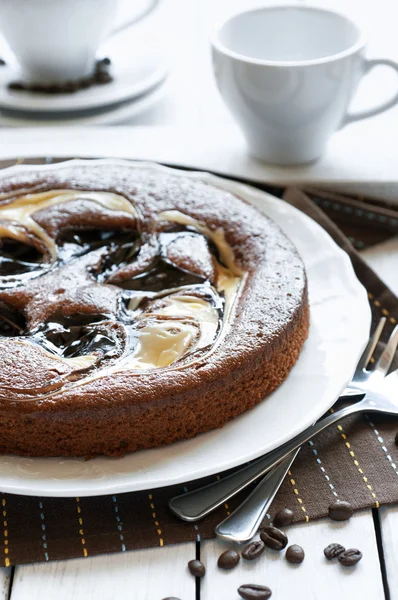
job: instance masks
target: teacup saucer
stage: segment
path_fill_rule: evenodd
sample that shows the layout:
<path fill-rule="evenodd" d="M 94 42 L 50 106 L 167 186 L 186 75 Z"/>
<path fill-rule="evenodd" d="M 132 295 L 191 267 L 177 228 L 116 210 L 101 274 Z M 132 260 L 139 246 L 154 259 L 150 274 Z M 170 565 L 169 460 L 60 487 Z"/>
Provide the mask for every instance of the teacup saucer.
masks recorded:
<path fill-rule="evenodd" d="M 71 126 L 104 125 L 117 125 L 129 122 L 142 113 L 149 110 L 164 98 L 167 86 L 160 84 L 147 93 L 139 96 L 132 100 L 120 103 L 95 111 L 75 111 L 67 114 L 51 113 L 43 118 L 42 113 L 10 111 L 6 110 L 0 111 L 0 127 L 11 127 L 15 128 L 28 127 L 28 128 L 35 127 L 45 128 L 58 127 L 61 125 Z"/>
<path fill-rule="evenodd" d="M 10 90 L 8 84 L 21 79 L 17 69 L 11 65 L 0 66 L 0 109 L 29 113 L 53 113 L 82 111 L 98 109 L 128 101 L 141 96 L 157 86 L 167 76 L 167 69 L 165 60 L 155 42 L 146 39 L 144 45 L 140 39 L 133 44 L 129 44 L 128 51 L 119 50 L 108 55 L 111 60 L 111 67 L 110 72 L 113 78 L 112 82 L 76 91 L 72 93 L 50 94 L 28 91 Z"/>

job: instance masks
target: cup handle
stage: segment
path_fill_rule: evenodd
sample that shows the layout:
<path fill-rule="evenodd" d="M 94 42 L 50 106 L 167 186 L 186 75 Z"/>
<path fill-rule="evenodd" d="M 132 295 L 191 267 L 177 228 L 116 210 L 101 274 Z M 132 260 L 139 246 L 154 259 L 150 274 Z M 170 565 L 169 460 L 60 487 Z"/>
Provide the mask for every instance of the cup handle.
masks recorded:
<path fill-rule="evenodd" d="M 386 100 L 379 105 L 365 110 L 354 113 L 348 113 L 344 118 L 341 127 L 354 122 L 374 116 L 391 108 L 398 103 L 398 91 L 394 96 Z M 389 59 L 375 59 L 371 60 L 365 60 L 365 66 L 363 75 L 367 75 L 373 68 L 380 66 L 388 66 L 395 70 L 398 76 L 398 63 Z"/>
<path fill-rule="evenodd" d="M 150 0 L 145 7 L 141 12 L 112 30 L 108 35 L 107 39 L 116 35 L 117 35 L 131 26 L 139 22 L 149 15 L 159 4 L 160 0 Z"/>

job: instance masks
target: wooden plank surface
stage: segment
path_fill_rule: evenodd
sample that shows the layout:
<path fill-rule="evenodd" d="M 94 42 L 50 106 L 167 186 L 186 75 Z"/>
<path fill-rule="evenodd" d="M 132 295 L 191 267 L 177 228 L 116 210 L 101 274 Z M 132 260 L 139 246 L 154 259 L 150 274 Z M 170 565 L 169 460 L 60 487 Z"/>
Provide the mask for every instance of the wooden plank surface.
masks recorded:
<path fill-rule="evenodd" d="M 29 565 L 16 567 L 12 587 L 11 600 L 141 600 L 160 600 L 165 597 L 174 596 L 183 600 L 195 600 L 195 580 L 188 571 L 187 562 L 195 557 L 195 542 L 177 545 L 77 559 Z M 0 600 L 4 598 L 0 595 Z"/>
<path fill-rule="evenodd" d="M 245 583 L 253 583 L 266 585 L 272 589 L 274 599 L 317 600 L 336 600 L 336 598 L 357 598 L 363 600 L 384 600 L 384 593 L 373 520 L 371 510 L 357 514 L 349 522 L 339 523 L 326 520 L 295 526 L 286 530 L 290 543 L 296 543 L 302 546 L 306 554 L 304 562 L 300 565 L 290 565 L 281 553 L 266 549 L 265 553 L 257 560 L 252 562 L 241 560 L 238 566 L 232 571 L 222 571 L 217 566 L 217 559 L 222 550 L 233 546 L 216 541 L 204 542 L 201 546 L 201 558 L 207 567 L 207 574 L 202 583 L 201 600 L 229 600 L 237 598 L 236 588 Z M 363 559 L 353 568 L 344 568 L 338 562 L 325 560 L 323 549 L 331 542 L 341 543 L 347 548 L 355 547 L 363 551 Z"/>
<path fill-rule="evenodd" d="M 8 600 L 9 596 L 11 580 L 11 575 L 12 569 L 3 567 L 4 568 L 0 568 L 0 600 Z"/>
<path fill-rule="evenodd" d="M 201 543 L 200 555 L 207 568 L 207 573 L 200 586 L 200 600 L 230 600 L 237 597 L 236 589 L 244 583 L 261 583 L 270 587 L 275 598 L 287 598 L 294 592 L 295 600 L 333 600 L 337 597 L 357 597 L 363 600 L 384 600 L 384 592 L 373 520 L 371 510 L 358 514 L 347 523 L 337 523 L 325 520 L 288 528 L 289 543 L 299 543 L 306 551 L 304 564 L 297 566 L 288 565 L 283 554 L 267 550 L 259 560 L 250 563 L 242 559 L 237 568 L 229 572 L 220 571 L 217 566 L 217 558 L 224 549 L 232 546 L 216 540 Z M 38 600 L 43 598 L 56 598 L 60 600 L 106 600 L 119 599 L 160 600 L 171 595 L 184 600 L 195 600 L 195 581 L 187 570 L 187 562 L 195 556 L 195 544 L 182 544 L 158 549 L 141 550 L 84 559 L 79 559 L 16 567 L 11 600 Z M 323 548 L 333 541 L 341 543 L 347 547 L 358 547 L 364 554 L 362 561 L 352 569 L 345 569 L 335 561 L 329 562 L 324 558 Z M 391 537 L 393 542 L 387 561 L 393 576 L 390 582 L 398 588 L 398 582 L 395 573 L 398 544 L 394 539 L 394 530 L 398 525 L 398 509 L 395 522 L 388 523 L 385 538 Z M 390 600 L 398 600 L 398 595 L 392 595 Z M 0 596 L 0 600 L 6 600 L 8 595 Z"/>
<path fill-rule="evenodd" d="M 398 506 L 393 506 L 389 507 L 382 507 L 379 511 L 381 527 L 381 535 L 383 546 L 384 560 L 390 596 L 389 600 L 398 600 L 398 515 Z"/>

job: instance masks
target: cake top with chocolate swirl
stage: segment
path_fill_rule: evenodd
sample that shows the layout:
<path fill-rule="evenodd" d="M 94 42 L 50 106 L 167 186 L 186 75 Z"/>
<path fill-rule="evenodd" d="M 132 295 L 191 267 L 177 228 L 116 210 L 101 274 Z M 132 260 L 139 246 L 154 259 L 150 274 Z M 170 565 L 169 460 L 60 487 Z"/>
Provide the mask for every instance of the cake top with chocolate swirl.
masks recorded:
<path fill-rule="evenodd" d="M 242 332 L 242 325 L 235 327 L 237 314 L 247 331 L 237 342 L 238 349 L 246 348 L 253 315 L 245 322 L 245 307 L 237 301 L 243 293 L 257 294 L 254 313 L 258 311 L 258 301 L 276 287 L 273 297 L 282 323 L 301 301 L 304 277 L 300 260 L 288 268 L 297 270 L 297 282 L 292 288 L 289 274 L 289 295 L 285 294 L 287 278 L 278 272 L 278 290 L 270 277 L 264 287 L 249 286 L 254 271 L 263 267 L 264 244 L 271 229 L 277 237 L 268 246 L 268 252 L 278 246 L 283 261 L 282 234 L 276 226 L 236 197 L 201 182 L 148 168 L 132 168 L 127 162 L 73 161 L 53 167 L 12 171 L 0 184 L 0 374 L 0 400 L 44 400 L 60 393 L 98 384 L 99 379 L 123 374 L 158 373 L 170 370 L 187 370 L 215 362 L 225 339 Z M 269 325 L 265 314 L 262 327 L 266 331 Z"/>
<path fill-rule="evenodd" d="M 235 264 L 232 250 L 225 240 L 222 229 L 211 230 L 203 223 L 177 210 L 160 211 L 145 219 L 138 206 L 117 193 L 92 190 L 53 189 L 27 193 L 24 189 L 2 194 L 0 208 L 0 351 L 5 358 L 29 365 L 26 384 L 22 372 L 15 388 L 15 378 L 1 386 L 0 393 L 30 395 L 46 395 L 71 382 L 83 382 L 97 375 L 99 370 L 150 369 L 165 368 L 176 363 L 184 365 L 211 350 L 222 332 L 243 276 L 242 270 Z"/>

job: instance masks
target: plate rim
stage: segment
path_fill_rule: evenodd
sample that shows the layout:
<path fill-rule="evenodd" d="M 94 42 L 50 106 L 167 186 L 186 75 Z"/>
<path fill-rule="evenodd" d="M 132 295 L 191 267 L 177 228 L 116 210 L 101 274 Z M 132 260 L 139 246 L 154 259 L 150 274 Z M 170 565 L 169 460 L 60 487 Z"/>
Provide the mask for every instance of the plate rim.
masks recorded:
<path fill-rule="evenodd" d="M 185 471 L 179 472 L 166 481 L 158 476 L 152 477 L 151 483 L 134 485 L 134 472 L 117 481 L 112 481 L 109 474 L 104 475 L 105 481 L 100 478 L 86 480 L 85 487 L 79 487 L 84 481 L 84 477 L 78 478 L 69 477 L 62 480 L 49 477 L 44 479 L 24 478 L 19 474 L 16 480 L 3 484 L 3 475 L 0 471 L 0 489 L 5 492 L 32 496 L 71 497 L 78 495 L 82 497 L 120 493 L 160 488 L 192 481 L 239 466 L 262 455 L 265 451 L 261 450 L 232 463 L 226 463 L 216 468 L 204 468 L 195 470 L 194 476 L 187 476 Z M 203 171 L 187 171 L 168 167 L 147 161 L 137 161 L 118 159 L 100 159 L 94 159 L 96 163 L 127 164 L 131 167 L 140 168 L 145 167 L 160 171 L 198 179 L 234 193 L 247 199 L 247 195 L 261 196 L 272 203 L 284 202 L 284 207 L 293 214 L 297 215 L 326 240 L 345 268 L 345 272 L 355 287 L 357 300 L 361 297 L 363 317 L 367 322 L 357 349 L 355 362 L 339 384 L 340 391 L 348 383 L 367 340 L 371 321 L 371 311 L 366 290 L 357 277 L 349 256 L 317 222 L 303 212 L 274 196 L 255 187 Z M 36 170 L 38 165 L 22 165 L 10 166 L 0 171 L 0 179 L 6 174 L 16 170 Z M 314 416 L 311 412 L 311 420 L 288 434 L 276 447 L 286 442 L 311 424 Z M 38 460 L 75 462 L 83 459 L 73 458 L 40 458 Z M 333 398 L 328 405 L 322 403 L 322 409 L 318 411 L 318 418 L 335 403 Z M 63 163 L 39 165 L 47 170 L 58 169 Z M 100 457 L 89 462 L 100 460 L 118 461 L 124 458 L 108 458 Z M 93 159 L 85 160 L 77 159 L 75 163 L 92 164 Z M 36 461 L 34 457 L 25 457 L 25 459 Z M 192 442 L 199 437 L 181 443 Z M 24 460 L 23 456 L 14 458 Z M 143 450 L 148 453 L 154 450 Z M 51 483 L 56 486 L 51 488 Z"/>

